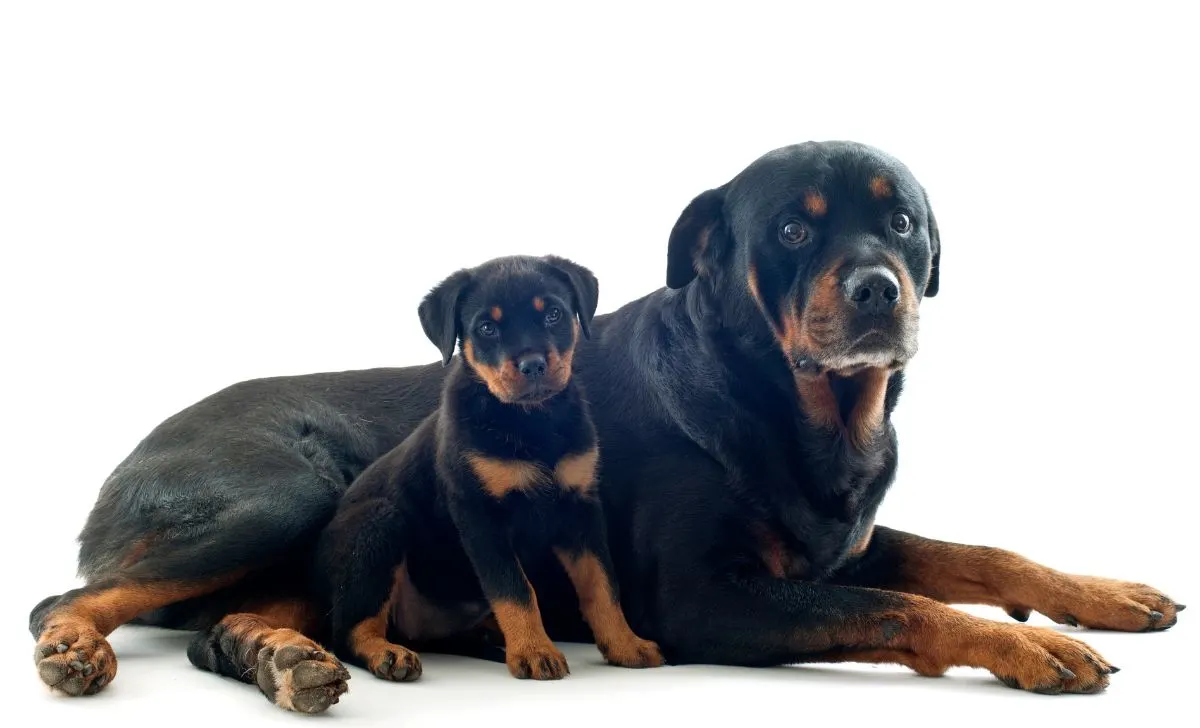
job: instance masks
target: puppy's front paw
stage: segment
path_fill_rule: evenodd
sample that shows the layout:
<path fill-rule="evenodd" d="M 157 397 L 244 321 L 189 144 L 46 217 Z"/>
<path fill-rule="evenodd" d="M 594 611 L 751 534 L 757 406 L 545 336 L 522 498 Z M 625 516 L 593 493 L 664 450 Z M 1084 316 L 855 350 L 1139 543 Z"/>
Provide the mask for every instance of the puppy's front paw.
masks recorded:
<path fill-rule="evenodd" d="M 616 644 L 602 644 L 598 646 L 606 661 L 614 665 L 629 668 L 642 668 L 657 667 L 666 663 L 658 645 L 654 642 L 631 635 L 631 638 Z"/>
<path fill-rule="evenodd" d="M 551 643 L 542 644 L 535 644 L 508 649 L 506 657 L 506 663 L 511 674 L 519 679 L 556 680 L 566 677 L 570 672 L 565 656 Z"/>

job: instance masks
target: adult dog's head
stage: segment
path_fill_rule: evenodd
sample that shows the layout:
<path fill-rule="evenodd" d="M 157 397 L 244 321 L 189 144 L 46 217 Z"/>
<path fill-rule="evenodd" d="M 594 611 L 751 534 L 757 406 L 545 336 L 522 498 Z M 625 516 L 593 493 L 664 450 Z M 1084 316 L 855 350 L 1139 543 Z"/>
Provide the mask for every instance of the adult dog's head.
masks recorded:
<path fill-rule="evenodd" d="M 807 143 L 782 148 L 764 155 L 726 184 L 695 197 L 672 230 L 669 246 L 667 283 L 669 287 L 704 286 L 731 318 L 726 325 L 737 325 L 736 313 L 763 317 L 792 367 L 800 371 L 852 372 L 864 367 L 897 368 L 916 354 L 919 299 L 937 294 L 939 282 L 940 244 L 936 223 L 923 188 L 900 162 L 868 146 L 847 142 Z"/>

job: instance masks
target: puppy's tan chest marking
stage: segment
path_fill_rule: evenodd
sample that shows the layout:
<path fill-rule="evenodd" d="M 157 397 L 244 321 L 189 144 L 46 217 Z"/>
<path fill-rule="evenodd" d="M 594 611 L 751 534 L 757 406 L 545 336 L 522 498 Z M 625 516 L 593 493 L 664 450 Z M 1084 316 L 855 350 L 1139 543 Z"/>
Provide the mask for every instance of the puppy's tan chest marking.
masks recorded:
<path fill-rule="evenodd" d="M 466 456 L 469 465 L 485 491 L 495 498 L 500 499 L 512 492 L 527 490 L 546 483 L 549 479 L 546 470 L 538 464 L 522 460 L 494 458 L 472 453 Z"/>
<path fill-rule="evenodd" d="M 498 500 L 512 492 L 528 490 L 552 484 L 579 492 L 587 492 L 595 485 L 599 453 L 596 447 L 580 453 L 572 453 L 561 458 L 552 470 L 541 464 L 524 460 L 495 458 L 473 453 L 466 455 L 468 464 L 486 492 Z"/>
<path fill-rule="evenodd" d="M 555 468 L 555 479 L 562 487 L 581 492 L 588 492 L 596 483 L 599 453 L 598 448 L 594 447 L 584 452 L 567 455 L 560 459 Z"/>

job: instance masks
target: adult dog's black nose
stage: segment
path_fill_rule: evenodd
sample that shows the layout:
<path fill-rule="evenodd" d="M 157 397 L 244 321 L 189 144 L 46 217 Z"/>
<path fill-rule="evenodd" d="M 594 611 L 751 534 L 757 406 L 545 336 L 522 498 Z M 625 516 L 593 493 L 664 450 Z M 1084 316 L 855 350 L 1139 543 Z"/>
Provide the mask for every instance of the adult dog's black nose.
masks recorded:
<path fill-rule="evenodd" d="M 546 358 L 540 354 L 528 354 L 519 358 L 517 364 L 520 373 L 529 380 L 533 380 L 541 377 L 545 375 L 547 367 Z"/>
<path fill-rule="evenodd" d="M 845 281 L 844 292 L 848 299 L 860 312 L 870 314 L 889 314 L 900 301 L 901 293 L 899 283 L 895 275 L 884 266 L 870 266 L 855 270 Z"/>

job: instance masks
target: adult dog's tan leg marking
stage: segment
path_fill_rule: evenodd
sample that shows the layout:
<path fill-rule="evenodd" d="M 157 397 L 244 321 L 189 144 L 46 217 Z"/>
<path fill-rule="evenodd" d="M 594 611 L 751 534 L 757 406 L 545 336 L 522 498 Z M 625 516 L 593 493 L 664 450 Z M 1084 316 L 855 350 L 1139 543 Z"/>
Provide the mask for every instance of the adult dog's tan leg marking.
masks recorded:
<path fill-rule="evenodd" d="M 1020 621 L 1027 619 L 1031 610 L 1040 612 L 1056 622 L 1075 626 L 1124 631 L 1146 631 L 1167 629 L 1176 623 L 1178 613 L 1185 608 L 1157 590 L 1144 584 L 1060 572 L 1003 549 L 946 543 L 880 527 L 876 536 L 886 533 L 884 547 L 896 552 L 898 567 L 895 580 L 885 586 L 906 592 L 923 595 L 948 603 L 999 605 Z"/>
<path fill-rule="evenodd" d="M 118 627 L 142 613 L 186 599 L 208 594 L 236 580 L 236 574 L 225 578 L 196 582 L 172 581 L 96 583 L 64 595 L 43 620 L 34 656 L 40 679 L 55 692 L 71 696 L 94 695 L 114 679 L 117 671 L 117 660 L 105 637 Z"/>

